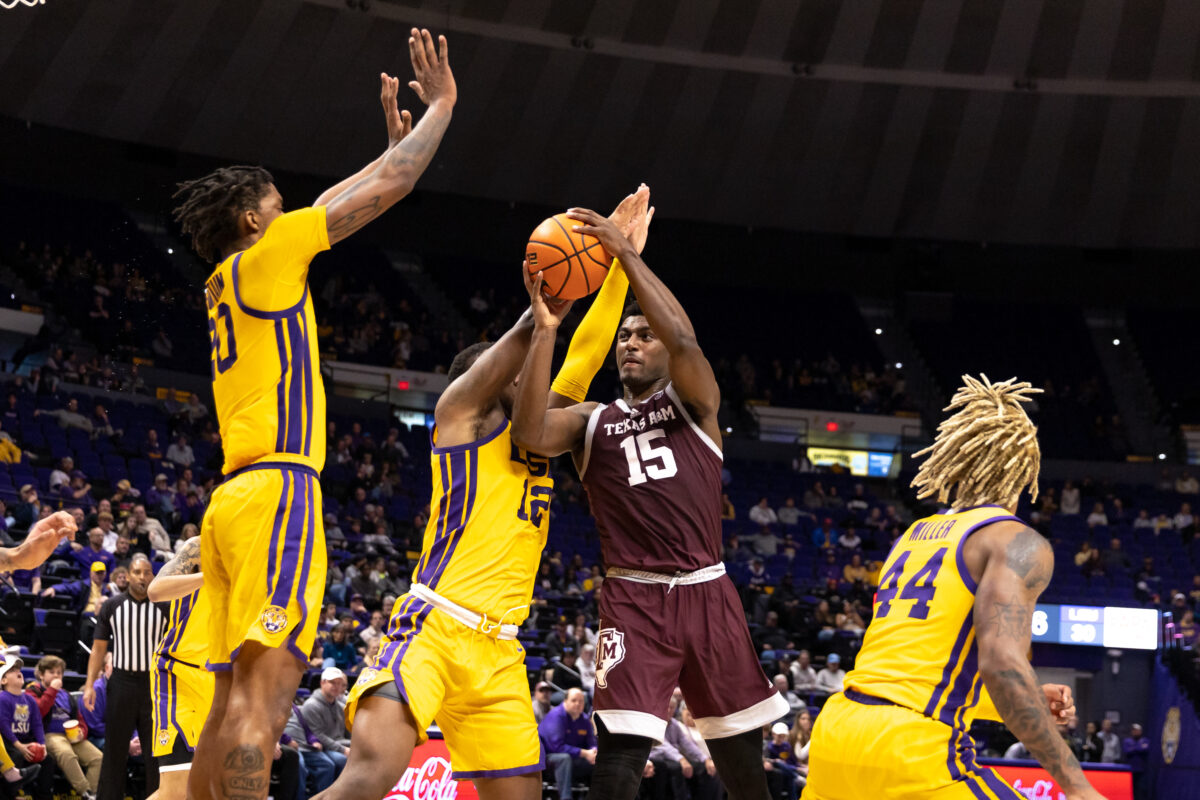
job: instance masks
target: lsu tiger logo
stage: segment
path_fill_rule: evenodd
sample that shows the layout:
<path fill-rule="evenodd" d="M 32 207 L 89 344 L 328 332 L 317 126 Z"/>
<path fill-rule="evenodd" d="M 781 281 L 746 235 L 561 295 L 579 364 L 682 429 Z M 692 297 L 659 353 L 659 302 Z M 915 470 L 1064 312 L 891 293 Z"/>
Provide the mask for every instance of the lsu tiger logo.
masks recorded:
<path fill-rule="evenodd" d="M 29 707 L 23 704 L 19 704 L 14 707 L 14 720 L 18 722 L 28 721 L 29 717 Z"/>
<path fill-rule="evenodd" d="M 169 730 L 164 729 L 159 731 L 158 736 L 158 741 L 159 745 L 163 746 L 167 746 L 170 741 L 170 734 Z"/>
<path fill-rule="evenodd" d="M 276 606 L 270 606 L 261 613 L 260 622 L 263 628 L 268 632 L 273 634 L 278 633 L 286 629 L 288 625 L 288 615 L 286 609 Z"/>
<path fill-rule="evenodd" d="M 602 689 L 607 688 L 607 674 L 623 660 L 625 654 L 624 639 L 624 633 L 612 628 L 604 628 L 598 631 L 597 650 L 596 686 Z"/>
<path fill-rule="evenodd" d="M 1182 730 L 1180 710 L 1178 706 L 1171 706 L 1168 711 L 1164 724 L 1161 737 L 1162 743 L 1162 751 L 1164 763 L 1168 765 L 1172 764 L 1178 751 Z"/>

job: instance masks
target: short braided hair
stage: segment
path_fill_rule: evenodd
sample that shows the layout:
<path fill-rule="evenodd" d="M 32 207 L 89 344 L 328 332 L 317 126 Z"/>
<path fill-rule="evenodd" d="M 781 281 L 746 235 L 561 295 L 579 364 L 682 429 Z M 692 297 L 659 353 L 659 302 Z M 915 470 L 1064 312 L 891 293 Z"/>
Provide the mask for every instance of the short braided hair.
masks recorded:
<path fill-rule="evenodd" d="M 959 410 L 940 424 L 934 444 L 916 453 L 914 457 L 928 456 L 911 484 L 918 489 L 918 500 L 936 496 L 939 503 L 949 504 L 953 495 L 953 508 L 964 508 L 992 504 L 1009 508 L 1015 506 L 1023 490 L 1028 486 L 1031 498 L 1036 500 L 1041 455 L 1035 427 L 1022 405 L 1032 401 L 1031 394 L 1042 392 L 1027 382 L 1019 382 L 1014 378 L 993 384 L 984 374 L 980 379 L 964 374 L 963 383 L 945 411 Z"/>
<path fill-rule="evenodd" d="M 269 171 L 257 166 L 232 166 L 219 168 L 200 178 L 179 183 L 172 199 L 180 201 L 173 214 L 174 219 L 181 224 L 183 232 L 191 237 L 193 248 L 202 259 L 215 263 L 239 236 L 237 221 L 238 215 L 247 210 L 257 209 L 261 200 L 268 193 L 268 186 L 275 181 Z"/>

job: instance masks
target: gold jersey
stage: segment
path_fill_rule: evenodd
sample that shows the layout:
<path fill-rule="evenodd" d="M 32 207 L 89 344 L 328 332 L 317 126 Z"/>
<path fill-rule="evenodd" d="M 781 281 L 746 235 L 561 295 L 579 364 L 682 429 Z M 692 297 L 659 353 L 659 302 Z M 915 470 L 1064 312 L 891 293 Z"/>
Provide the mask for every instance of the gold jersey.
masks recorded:
<path fill-rule="evenodd" d="M 978 671 L 978 653 L 973 612 L 976 586 L 963 560 L 963 547 L 968 537 L 983 526 L 1006 520 L 1020 521 L 999 506 L 982 506 L 955 512 L 945 512 L 916 521 L 899 539 L 884 564 L 874 604 L 874 613 L 854 668 L 845 678 L 845 687 L 909 708 L 958 729 L 964 726 L 971 709 L 979 702 L 982 684 Z"/>
<path fill-rule="evenodd" d="M 316 254 L 329 248 L 324 206 L 288 212 L 272 222 L 258 242 L 221 262 L 206 282 L 205 291 L 211 349 L 211 371 L 216 408 L 225 455 L 225 474 L 265 459 L 305 464 L 320 472 L 325 459 L 325 396 L 318 363 L 317 329 L 307 279 L 309 264 Z"/>
<path fill-rule="evenodd" d="M 413 575 L 413 584 L 421 583 L 451 601 L 490 618 L 494 622 L 520 624 L 526 619 L 536 575 L 547 536 L 552 481 L 547 458 L 520 450 L 511 442 L 508 420 L 484 438 L 466 445 L 440 447 L 434 446 L 431 453 L 433 480 L 430 518 L 424 535 L 422 555 Z"/>

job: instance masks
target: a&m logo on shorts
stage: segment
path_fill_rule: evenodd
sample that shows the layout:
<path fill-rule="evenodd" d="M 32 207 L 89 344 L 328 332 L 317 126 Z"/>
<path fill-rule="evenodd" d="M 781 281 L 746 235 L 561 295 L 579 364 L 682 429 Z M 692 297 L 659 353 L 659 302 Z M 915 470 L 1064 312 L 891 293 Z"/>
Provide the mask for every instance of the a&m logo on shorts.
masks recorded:
<path fill-rule="evenodd" d="M 286 629 L 288 625 L 288 615 L 286 609 L 276 606 L 270 606 L 261 613 L 260 621 L 264 629 L 271 634 L 278 633 Z"/>
<path fill-rule="evenodd" d="M 1163 762 L 1168 765 L 1172 764 L 1177 753 L 1181 735 L 1181 714 L 1178 706 L 1171 706 L 1168 711 L 1164 724 L 1161 737 L 1162 743 Z"/>
<path fill-rule="evenodd" d="M 623 659 L 625 654 L 624 633 L 612 628 L 603 628 L 598 632 L 597 653 L 596 684 L 599 688 L 607 688 L 607 673 L 617 666 Z"/>
<path fill-rule="evenodd" d="M 169 744 L 170 740 L 170 734 L 169 730 L 164 729 L 159 731 L 158 736 L 158 742 L 161 746 L 165 746 Z"/>

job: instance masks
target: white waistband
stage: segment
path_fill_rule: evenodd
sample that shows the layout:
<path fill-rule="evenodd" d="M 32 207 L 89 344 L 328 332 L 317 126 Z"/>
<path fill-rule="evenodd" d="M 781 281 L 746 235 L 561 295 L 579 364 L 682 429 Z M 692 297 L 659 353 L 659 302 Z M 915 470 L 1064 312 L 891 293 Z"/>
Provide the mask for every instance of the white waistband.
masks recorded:
<path fill-rule="evenodd" d="M 672 575 L 613 567 L 607 570 L 606 577 L 627 580 L 640 583 L 654 583 L 668 585 L 668 591 L 678 585 L 688 585 L 706 582 L 719 578 L 727 572 L 724 563 L 718 563 L 692 572 L 678 572 Z"/>
<path fill-rule="evenodd" d="M 499 624 L 482 615 L 463 607 L 441 596 L 423 584 L 413 584 L 409 590 L 410 594 L 444 612 L 469 628 L 494 638 L 505 640 L 515 640 L 519 629 L 515 624 Z"/>

